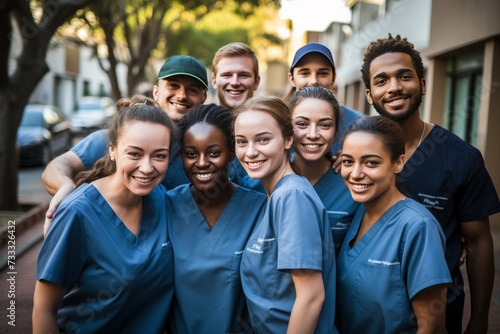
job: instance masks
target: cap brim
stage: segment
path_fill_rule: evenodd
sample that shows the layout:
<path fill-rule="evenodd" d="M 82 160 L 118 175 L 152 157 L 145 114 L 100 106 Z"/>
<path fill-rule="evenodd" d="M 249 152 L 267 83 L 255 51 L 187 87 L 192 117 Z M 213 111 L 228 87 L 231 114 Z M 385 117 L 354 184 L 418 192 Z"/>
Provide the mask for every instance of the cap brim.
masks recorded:
<path fill-rule="evenodd" d="M 190 77 L 195 79 L 206 89 L 208 89 L 208 84 L 204 82 L 198 77 L 192 74 L 183 72 L 175 72 L 177 73 L 172 73 L 165 76 L 159 77 L 158 76 L 157 80 L 169 78 L 175 76 L 181 75 Z"/>

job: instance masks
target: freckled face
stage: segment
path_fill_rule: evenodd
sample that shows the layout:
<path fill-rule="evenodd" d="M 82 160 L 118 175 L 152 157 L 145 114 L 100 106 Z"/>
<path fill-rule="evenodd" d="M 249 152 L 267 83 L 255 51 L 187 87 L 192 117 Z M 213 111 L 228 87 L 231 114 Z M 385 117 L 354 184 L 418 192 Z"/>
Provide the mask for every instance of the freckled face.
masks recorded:
<path fill-rule="evenodd" d="M 116 147 L 111 146 L 109 150 L 111 158 L 115 161 L 117 169 L 115 175 L 121 178 L 124 186 L 133 194 L 139 196 L 144 196 L 150 193 L 162 180 L 167 172 L 171 131 L 164 125 L 142 122 L 133 122 L 125 126 L 123 133 L 119 139 Z"/>

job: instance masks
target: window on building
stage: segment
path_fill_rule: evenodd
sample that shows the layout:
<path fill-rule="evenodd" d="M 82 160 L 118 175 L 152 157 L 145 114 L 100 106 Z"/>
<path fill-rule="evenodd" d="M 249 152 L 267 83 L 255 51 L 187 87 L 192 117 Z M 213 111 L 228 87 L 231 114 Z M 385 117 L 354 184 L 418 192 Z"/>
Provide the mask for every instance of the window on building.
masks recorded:
<path fill-rule="evenodd" d="M 483 54 L 483 49 L 469 51 L 449 57 L 447 71 L 446 94 L 446 101 L 444 119 L 444 126 L 470 144 L 475 145 L 477 137 L 478 120 L 482 86 Z"/>
<path fill-rule="evenodd" d="M 84 82 L 83 80 L 83 94 L 81 95 L 86 96 L 91 96 L 90 82 L 85 80 Z"/>

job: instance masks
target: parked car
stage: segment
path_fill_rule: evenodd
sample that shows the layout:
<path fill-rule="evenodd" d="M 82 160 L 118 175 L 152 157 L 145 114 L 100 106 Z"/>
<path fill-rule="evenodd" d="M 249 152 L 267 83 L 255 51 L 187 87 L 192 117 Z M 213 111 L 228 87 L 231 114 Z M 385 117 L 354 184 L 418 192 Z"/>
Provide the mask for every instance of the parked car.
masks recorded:
<path fill-rule="evenodd" d="M 72 144 L 71 123 L 57 107 L 52 105 L 46 105 L 28 104 L 25 108 L 21 122 L 17 132 L 17 140 L 19 147 L 19 165 L 23 166 L 34 165 L 45 165 L 55 156 L 70 149 Z"/>
<path fill-rule="evenodd" d="M 74 114 L 71 118 L 71 123 L 74 135 L 86 135 L 98 129 L 107 127 L 116 110 L 115 103 L 111 98 L 105 97 L 82 97 L 77 104 L 77 108 Z"/>

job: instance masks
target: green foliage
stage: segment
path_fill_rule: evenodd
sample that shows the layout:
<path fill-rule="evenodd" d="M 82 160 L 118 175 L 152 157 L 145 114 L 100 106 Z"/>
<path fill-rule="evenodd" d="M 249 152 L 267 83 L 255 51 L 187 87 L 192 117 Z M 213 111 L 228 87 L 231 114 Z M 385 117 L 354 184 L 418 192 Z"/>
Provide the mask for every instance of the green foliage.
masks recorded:
<path fill-rule="evenodd" d="M 224 5 L 209 12 L 198 20 L 188 19 L 186 13 L 179 13 L 184 19 L 177 25 L 171 28 L 170 35 L 165 46 L 164 58 L 176 54 L 188 54 L 198 59 L 210 68 L 214 53 L 223 45 L 232 42 L 237 41 L 249 44 L 254 49 L 264 48 L 271 44 L 277 45 L 282 42 L 277 36 L 267 29 L 265 22 L 271 21 L 277 17 L 277 8 L 273 1 L 260 1 L 260 6 L 252 7 L 259 3 L 259 0 L 247 1 L 230 0 L 224 1 Z"/>
<path fill-rule="evenodd" d="M 163 59 L 175 54 L 189 54 L 210 67 L 213 56 L 219 47 L 230 42 L 238 41 L 246 43 L 257 50 L 281 42 L 268 28 L 265 21 L 276 19 L 280 1 L 276 0 L 147 0 L 115 0 L 113 1 L 93 1 L 88 9 L 79 11 L 76 17 L 65 28 L 67 33 L 95 46 L 96 54 L 100 58 L 108 58 L 112 67 L 119 62 L 126 62 L 129 67 L 127 82 L 129 92 L 145 77 L 148 57 Z M 112 71 L 107 70 L 112 86 L 116 78 Z M 120 94 L 115 91 L 114 95 Z"/>

